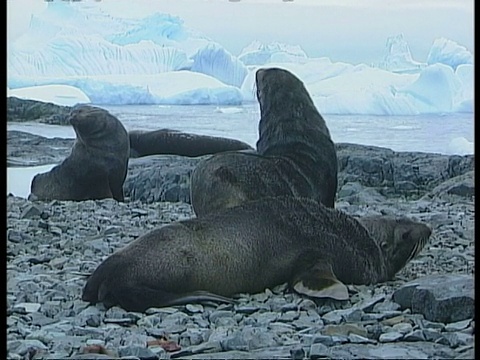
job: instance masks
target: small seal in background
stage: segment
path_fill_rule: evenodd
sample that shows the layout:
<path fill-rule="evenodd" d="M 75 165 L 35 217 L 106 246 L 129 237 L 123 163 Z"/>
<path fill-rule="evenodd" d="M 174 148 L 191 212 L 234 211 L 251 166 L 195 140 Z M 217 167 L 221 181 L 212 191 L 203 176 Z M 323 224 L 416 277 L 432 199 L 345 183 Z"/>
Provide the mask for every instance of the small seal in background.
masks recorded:
<path fill-rule="evenodd" d="M 86 105 L 80 105 L 73 108 L 69 120 L 76 133 L 76 140 L 68 157 L 48 172 L 39 174 L 34 177 L 31 184 L 31 193 L 28 200 L 73 200 L 77 201 L 113 198 L 118 201 L 124 201 L 123 185 L 127 172 L 130 149 L 128 133 L 121 122 L 107 111 L 97 107 Z"/>

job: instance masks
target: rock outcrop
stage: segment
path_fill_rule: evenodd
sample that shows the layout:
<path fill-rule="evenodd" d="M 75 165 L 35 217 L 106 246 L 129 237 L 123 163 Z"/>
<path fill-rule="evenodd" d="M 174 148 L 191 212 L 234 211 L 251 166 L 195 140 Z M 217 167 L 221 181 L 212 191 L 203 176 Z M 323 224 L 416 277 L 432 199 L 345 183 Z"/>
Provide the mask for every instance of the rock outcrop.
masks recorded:
<path fill-rule="evenodd" d="M 68 106 L 62 106 L 51 103 L 47 103 L 34 100 L 20 99 L 16 97 L 7 97 L 7 122 L 37 122 L 49 124 L 64 125 L 70 125 L 68 121 L 68 116 L 72 108 Z"/>
<path fill-rule="evenodd" d="M 473 182 L 474 155 L 447 155 L 417 152 L 398 152 L 385 148 L 344 143 L 338 143 L 336 147 L 339 166 L 338 180 L 339 198 L 346 197 L 353 203 L 363 202 L 367 200 L 380 201 L 384 196 L 419 198 L 433 191 L 429 196 L 435 196 L 436 192 L 442 192 L 444 187 L 448 187 L 448 192 L 454 194 L 474 194 Z M 207 156 L 194 158 L 171 155 L 152 155 L 143 157 L 130 159 L 127 178 L 124 185 L 125 194 L 132 200 L 140 200 L 145 202 L 160 201 L 189 201 L 190 174 L 198 162 Z M 59 163 L 69 155 L 74 139 L 49 138 L 18 131 L 7 131 L 7 166 L 35 166 L 55 163 Z M 447 180 L 463 175 L 464 179 L 453 180 L 442 187 L 435 188 Z"/>

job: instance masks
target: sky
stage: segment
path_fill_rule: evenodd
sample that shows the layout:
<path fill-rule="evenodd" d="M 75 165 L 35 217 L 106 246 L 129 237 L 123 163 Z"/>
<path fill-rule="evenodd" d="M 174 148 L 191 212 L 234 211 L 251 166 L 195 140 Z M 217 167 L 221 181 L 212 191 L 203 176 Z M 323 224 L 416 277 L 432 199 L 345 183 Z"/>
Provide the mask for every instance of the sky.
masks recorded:
<path fill-rule="evenodd" d="M 233 2 L 228 0 L 79 0 L 92 5 L 100 7 L 113 16 L 130 17 L 140 17 L 147 16 L 156 11 L 169 13 L 180 17 L 185 21 L 185 25 L 196 30 L 222 45 L 234 55 L 238 55 L 243 48 L 255 40 L 267 43 L 275 41 L 301 46 L 309 57 L 328 57 L 334 61 L 369 64 L 383 59 L 387 37 L 402 33 L 410 47 L 413 59 L 421 62 L 425 61 L 431 46 L 436 38 L 444 37 L 457 42 L 473 52 L 474 48 L 474 0 L 296 0 L 289 2 L 278 0 L 242 0 Z M 13 41 L 28 29 L 30 17 L 43 11 L 46 7 L 47 2 L 43 0 L 7 0 L 7 42 Z"/>

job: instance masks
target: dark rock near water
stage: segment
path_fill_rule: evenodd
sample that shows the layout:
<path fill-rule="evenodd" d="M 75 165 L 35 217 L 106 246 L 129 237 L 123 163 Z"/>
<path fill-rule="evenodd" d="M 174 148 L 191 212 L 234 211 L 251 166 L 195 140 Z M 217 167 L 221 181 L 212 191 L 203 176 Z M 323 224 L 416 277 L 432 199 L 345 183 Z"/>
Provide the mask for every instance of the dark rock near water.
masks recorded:
<path fill-rule="evenodd" d="M 373 188 L 368 187 L 364 186 L 357 182 L 347 182 L 339 191 L 337 196 L 338 200 L 346 201 L 352 204 L 364 204 L 379 203 L 384 202 L 386 198 Z"/>
<path fill-rule="evenodd" d="M 7 167 L 37 166 L 51 164 L 55 164 L 59 163 L 69 156 L 74 143 L 76 139 L 49 138 L 20 131 L 7 131 Z"/>
<path fill-rule="evenodd" d="M 474 166 L 474 155 L 456 156 L 409 152 L 394 152 L 388 149 L 350 144 L 337 144 L 339 167 L 339 198 L 352 204 L 379 203 L 383 202 L 386 196 L 397 196 L 418 198 L 444 181 L 473 170 Z M 159 201 L 184 201 L 189 202 L 189 193 L 190 175 L 198 162 L 207 156 L 193 158 L 165 155 L 156 155 L 138 159 L 130 159 L 129 171 L 124 186 L 125 194 L 132 200 L 140 200 L 146 202 Z"/>
<path fill-rule="evenodd" d="M 463 198 L 472 199 L 475 195 L 474 171 L 469 171 L 463 174 L 452 178 L 442 183 L 437 186 L 424 196 L 425 199 L 437 199 L 442 198 L 455 200 L 454 198 L 456 195 L 456 199 Z"/>
<path fill-rule="evenodd" d="M 68 116 L 71 110 L 71 107 L 65 106 L 61 106 L 51 103 L 47 103 L 39 101 L 23 99 L 20 99 L 16 97 L 7 97 L 7 122 L 27 122 L 35 121 L 48 124 L 65 125 L 69 125 Z"/>
<path fill-rule="evenodd" d="M 432 191 L 429 197 L 438 197 L 441 192 L 459 196 L 474 196 L 473 178 L 474 155 L 461 156 L 414 152 L 396 152 L 385 148 L 342 143 L 336 145 L 339 168 L 338 178 L 339 186 L 339 199 L 355 204 L 383 202 L 386 196 L 418 198 Z M 129 160 L 128 174 L 124 186 L 125 195 L 131 199 L 148 203 L 160 201 L 180 201 L 189 202 L 189 193 L 190 175 L 198 162 L 210 155 L 194 158 L 173 155 L 153 155 Z M 75 139 L 52 139 L 17 131 L 7 131 L 7 166 L 32 166 L 59 163 L 70 154 Z M 436 188 L 450 178 L 451 182 Z"/>
<path fill-rule="evenodd" d="M 337 143 L 336 147 L 339 164 L 339 188 L 349 182 L 357 182 L 365 186 L 376 188 L 382 195 L 419 195 L 428 191 L 450 178 L 461 175 L 474 169 L 474 155 L 461 156 L 457 155 L 447 155 L 417 152 L 397 152 L 385 148 L 343 143 Z"/>
<path fill-rule="evenodd" d="M 129 161 L 129 167 L 126 180 L 123 187 L 125 195 L 132 201 L 139 200 L 143 202 L 149 203 L 161 201 L 169 201 L 173 202 L 180 201 L 190 203 L 190 177 L 192 172 L 199 160 L 204 157 L 196 158 L 192 158 L 175 155 L 152 155 L 139 158 L 131 158 Z"/>
<path fill-rule="evenodd" d="M 427 320 L 436 322 L 451 323 L 473 318 L 475 309 L 474 290 L 474 281 L 473 276 L 465 275 L 448 275 L 432 275 L 415 280 L 405 284 L 393 294 L 393 299 L 404 308 L 409 308 L 415 313 L 420 313 L 424 315 Z"/>

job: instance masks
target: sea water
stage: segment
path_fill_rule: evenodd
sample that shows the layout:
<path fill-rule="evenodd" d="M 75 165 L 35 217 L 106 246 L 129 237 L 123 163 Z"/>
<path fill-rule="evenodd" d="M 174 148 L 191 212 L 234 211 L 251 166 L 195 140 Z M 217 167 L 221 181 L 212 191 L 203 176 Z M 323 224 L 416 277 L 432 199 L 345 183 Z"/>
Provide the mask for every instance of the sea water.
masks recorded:
<path fill-rule="evenodd" d="M 331 134 L 333 141 L 337 143 L 344 142 L 385 147 L 397 151 L 412 151 L 447 154 L 458 153 L 458 154 L 473 153 L 474 122 L 472 113 L 456 113 L 452 114 L 439 114 L 408 116 L 339 115 L 323 115 Z M 259 104 L 248 104 L 241 106 L 216 106 L 212 105 L 192 106 L 141 105 L 119 106 L 101 106 L 119 118 L 127 130 L 153 130 L 165 128 L 198 134 L 225 137 L 241 140 L 255 147 L 258 136 Z M 7 192 L 24 197 L 28 196 L 30 182 L 35 174 L 47 171 L 56 164 L 39 167 L 7 168 Z M 61 126 L 32 123 L 13 123 L 7 125 L 7 130 L 20 130 L 48 137 L 76 138 L 72 126 Z"/>

